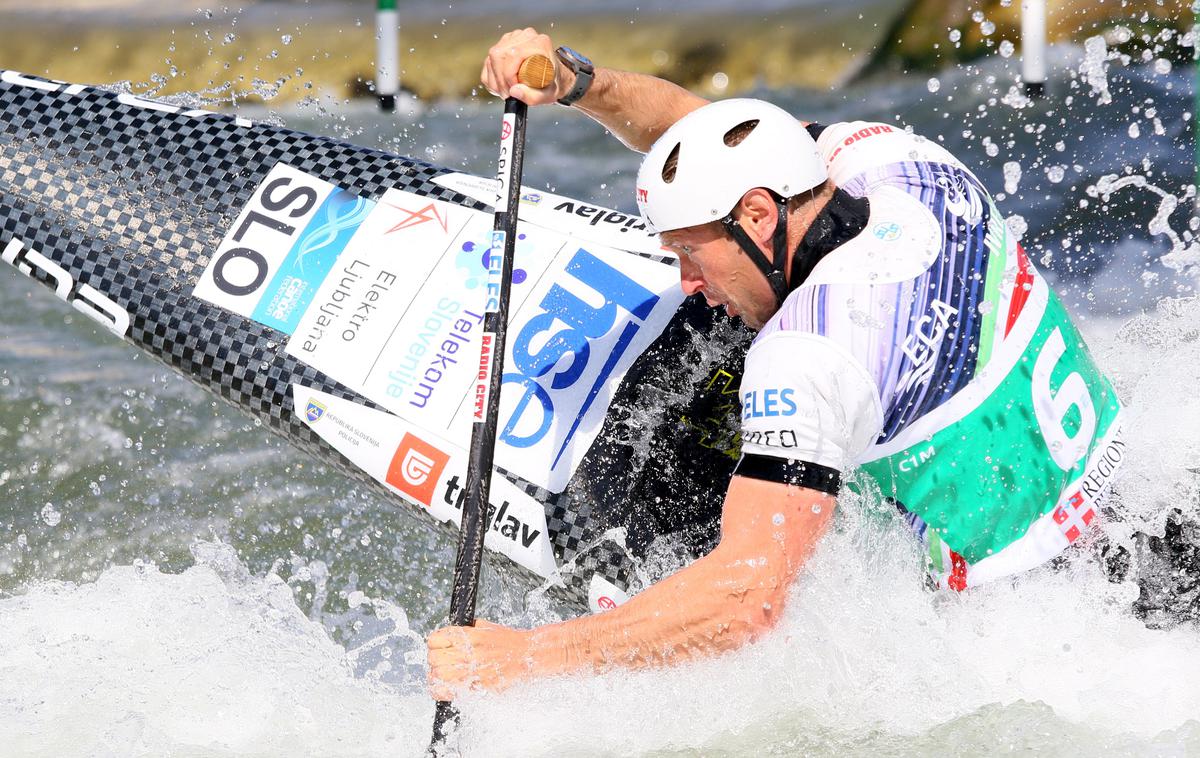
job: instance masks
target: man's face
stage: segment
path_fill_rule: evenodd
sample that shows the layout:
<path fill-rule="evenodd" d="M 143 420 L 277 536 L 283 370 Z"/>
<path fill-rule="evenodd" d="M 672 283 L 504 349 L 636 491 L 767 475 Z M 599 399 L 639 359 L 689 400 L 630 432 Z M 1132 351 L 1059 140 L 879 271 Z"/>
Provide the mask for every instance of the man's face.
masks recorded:
<path fill-rule="evenodd" d="M 679 256 L 681 286 L 686 296 L 701 293 L 711 307 L 724 306 L 728 315 L 740 317 L 747 326 L 759 331 L 774 312 L 775 296 L 764 276 L 717 221 L 708 224 L 661 233 L 660 238 L 663 246 Z"/>

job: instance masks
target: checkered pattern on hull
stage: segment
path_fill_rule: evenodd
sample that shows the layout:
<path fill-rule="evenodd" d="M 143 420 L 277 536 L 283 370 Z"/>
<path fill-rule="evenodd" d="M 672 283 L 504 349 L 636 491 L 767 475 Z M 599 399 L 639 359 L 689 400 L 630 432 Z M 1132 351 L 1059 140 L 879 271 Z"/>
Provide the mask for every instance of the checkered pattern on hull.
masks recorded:
<path fill-rule="evenodd" d="M 229 116 L 150 105 L 106 91 L 0 73 L 0 254 L 14 238 L 58 264 L 78 283 L 92 286 L 130 313 L 131 322 L 126 338 L 215 394 L 256 417 L 293 444 L 373 488 L 390 501 L 400 500 L 320 439 L 294 414 L 290 386 L 296 382 L 370 406 L 372 402 L 284 353 L 285 334 L 190 296 L 197 280 L 239 212 L 273 166 L 280 162 L 374 200 L 392 186 L 479 210 L 481 204 L 429 181 L 446 170 L 418 161 L 276 127 L 256 125 Z M 568 492 L 558 498 L 527 484 L 526 491 L 546 504 L 547 523 L 557 561 L 568 565 L 554 594 L 586 603 L 588 581 L 595 571 L 624 589 L 634 572 L 627 550 L 602 536 L 613 527 L 641 529 L 643 545 L 658 534 L 701 526 L 700 533 L 713 533 L 718 516 L 723 462 L 711 465 L 692 453 L 696 440 L 678 432 L 678 414 L 668 428 L 662 456 L 695 461 L 719 485 L 701 499 L 713 501 L 711 510 L 671 503 L 672 487 L 634 491 L 620 439 L 629 434 L 610 418 Z M 541 580 L 497 553 L 493 564 L 532 584 Z M 635 392 L 638 381 L 631 371 L 613 405 Z M 664 511 L 644 519 L 637 503 L 645 501 Z M 54 288 L 54 277 L 35 269 L 31 276 Z M 679 316 L 668 331 L 683 332 Z"/>
<path fill-rule="evenodd" d="M 54 261 L 77 281 L 96 288 L 130 313 L 129 340 L 234 405 L 260 419 L 293 444 L 371 486 L 392 502 L 398 499 L 319 438 L 293 411 L 290 384 L 297 382 L 368 405 L 373 403 L 283 352 L 286 335 L 190 296 L 191 292 L 229 226 L 271 168 L 281 162 L 374 200 L 392 186 L 481 210 L 481 204 L 429 181 L 445 169 L 420 162 L 284 129 L 243 123 L 221 114 L 191 115 L 154 110 L 120 102 L 116 94 L 91 88 L 75 94 L 0 81 L 0 252 L 15 238 Z M 538 578 L 495 553 L 492 560 L 532 582 Z M 53 287 L 53 278 L 35 270 L 36 278 Z M 586 588 L 569 592 L 577 599 L 586 597 Z"/>

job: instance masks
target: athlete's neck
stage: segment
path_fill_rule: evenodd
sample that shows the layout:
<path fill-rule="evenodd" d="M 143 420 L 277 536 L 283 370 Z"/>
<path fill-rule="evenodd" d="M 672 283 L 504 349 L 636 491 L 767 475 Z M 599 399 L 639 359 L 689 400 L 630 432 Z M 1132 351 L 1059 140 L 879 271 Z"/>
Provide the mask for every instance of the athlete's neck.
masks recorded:
<path fill-rule="evenodd" d="M 865 229 L 869 215 L 869 201 L 865 198 L 856 198 L 830 184 L 824 204 L 820 204 L 820 196 L 796 209 L 796 235 L 802 235 L 794 249 L 788 274 L 790 288 L 794 289 L 802 284 L 819 261 L 830 252 L 859 234 Z"/>

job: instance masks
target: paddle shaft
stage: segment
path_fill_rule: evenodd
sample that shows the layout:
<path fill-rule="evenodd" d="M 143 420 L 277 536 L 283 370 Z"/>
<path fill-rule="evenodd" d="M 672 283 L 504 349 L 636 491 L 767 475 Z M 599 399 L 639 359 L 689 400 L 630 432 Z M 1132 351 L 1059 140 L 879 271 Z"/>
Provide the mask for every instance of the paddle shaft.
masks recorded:
<path fill-rule="evenodd" d="M 505 101 L 498 168 L 500 183 L 490 250 L 479 370 L 473 395 L 474 421 L 467 474 L 464 487 L 465 495 L 450 611 L 449 624 L 456 626 L 474 625 L 478 585 L 487 526 L 486 519 L 498 421 L 511 285 L 511 275 L 514 265 L 517 220 L 524 152 L 527 105 L 513 97 Z M 450 701 L 437 701 L 431 750 L 434 755 L 446 736 L 447 726 L 459 716 Z M 552 64 L 543 56 L 534 56 L 522 66 L 520 81 L 528 86 L 538 85 L 539 78 L 525 76 L 531 61 L 535 68 Z"/>

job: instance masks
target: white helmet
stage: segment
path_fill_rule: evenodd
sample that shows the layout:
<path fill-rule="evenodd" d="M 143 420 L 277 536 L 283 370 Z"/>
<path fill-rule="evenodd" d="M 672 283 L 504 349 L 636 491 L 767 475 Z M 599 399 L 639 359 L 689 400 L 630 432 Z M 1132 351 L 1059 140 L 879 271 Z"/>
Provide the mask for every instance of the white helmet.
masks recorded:
<path fill-rule="evenodd" d="M 795 118 L 782 109 L 766 101 L 742 98 L 712 102 L 681 118 L 658 139 L 643 160 L 637 177 L 637 201 L 641 213 L 656 232 L 663 232 L 707 223 L 724 218 L 748 190 L 763 187 L 787 198 L 819 185 L 827 179 L 827 168 L 810 133 Z M 757 122 L 747 136 L 732 147 L 725 142 L 727 133 L 746 122 Z M 676 171 L 664 179 L 664 168 L 672 154 L 677 154 Z"/>

